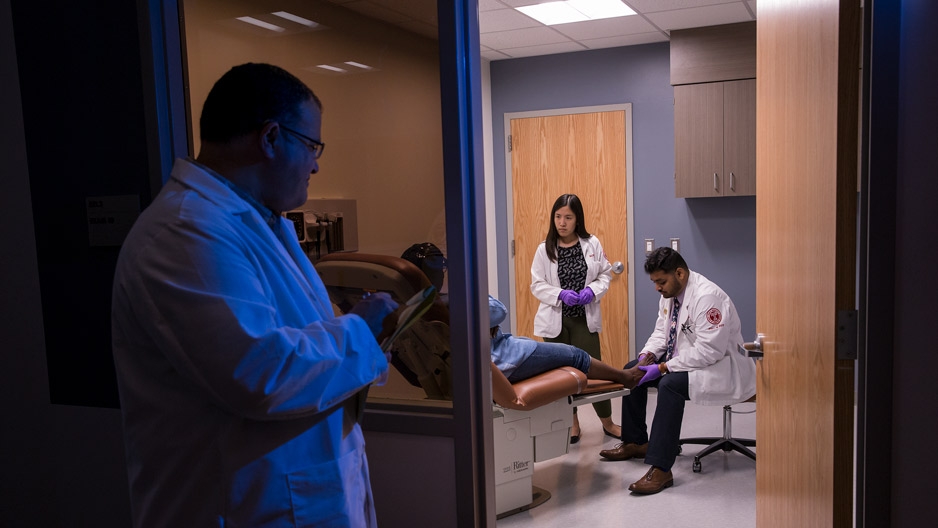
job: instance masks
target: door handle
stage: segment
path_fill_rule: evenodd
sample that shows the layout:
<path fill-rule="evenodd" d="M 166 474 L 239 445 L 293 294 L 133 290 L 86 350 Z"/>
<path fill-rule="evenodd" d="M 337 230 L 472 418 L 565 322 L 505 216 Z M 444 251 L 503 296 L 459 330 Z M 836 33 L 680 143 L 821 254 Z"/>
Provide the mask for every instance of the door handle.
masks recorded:
<path fill-rule="evenodd" d="M 747 357 L 750 357 L 756 360 L 761 360 L 763 357 L 763 342 L 765 335 L 759 332 L 754 342 L 749 343 L 745 343 L 741 346 L 739 351 Z"/>
<path fill-rule="evenodd" d="M 624 269 L 623 263 L 621 261 L 617 261 L 612 264 L 612 269 L 613 273 L 617 274 L 617 275 L 622 273 Z"/>
<path fill-rule="evenodd" d="M 718 183 L 718 173 L 715 172 L 713 175 L 713 186 L 714 192 L 719 192 Z"/>

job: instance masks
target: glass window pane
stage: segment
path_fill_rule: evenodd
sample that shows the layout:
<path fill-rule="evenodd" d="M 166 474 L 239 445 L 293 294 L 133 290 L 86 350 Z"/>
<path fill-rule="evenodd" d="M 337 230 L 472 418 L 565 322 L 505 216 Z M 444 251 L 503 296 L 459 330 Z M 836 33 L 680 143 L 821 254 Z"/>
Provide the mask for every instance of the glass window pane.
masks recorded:
<path fill-rule="evenodd" d="M 346 309 L 366 291 L 385 290 L 403 301 L 430 283 L 440 290 L 441 298 L 424 318 L 394 343 L 389 382 L 370 389 L 369 402 L 398 402 L 448 408 L 452 399 L 448 315 L 445 303 L 447 287 L 439 58 L 435 0 L 397 2 L 394 10 L 362 7 L 366 2 L 320 1 L 287 2 L 211 0 L 183 0 L 187 84 L 193 154 L 199 153 L 199 117 L 204 100 L 215 81 L 233 66 L 247 62 L 268 62 L 282 67 L 305 82 L 323 102 L 322 142 L 326 144 L 317 174 L 311 175 L 306 206 L 286 214 L 294 221 L 302 247 L 320 271 L 338 309 Z"/>

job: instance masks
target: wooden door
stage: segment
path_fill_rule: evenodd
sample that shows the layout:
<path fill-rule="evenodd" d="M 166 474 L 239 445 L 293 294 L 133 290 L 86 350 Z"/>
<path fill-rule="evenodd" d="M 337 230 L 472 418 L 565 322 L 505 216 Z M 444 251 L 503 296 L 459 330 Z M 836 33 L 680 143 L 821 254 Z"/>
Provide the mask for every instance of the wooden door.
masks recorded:
<path fill-rule="evenodd" d="M 675 197 L 706 197 L 722 195 L 723 162 L 724 108 L 723 83 L 722 82 L 674 86 L 675 152 Z"/>
<path fill-rule="evenodd" d="M 756 195 L 756 79 L 751 79 L 723 82 L 724 98 L 723 191 L 724 196 Z"/>
<path fill-rule="evenodd" d="M 538 303 L 530 290 L 532 260 L 537 247 L 546 237 L 551 220 L 549 211 L 558 196 L 568 193 L 578 194 L 583 204 L 587 231 L 598 237 L 610 262 L 628 263 L 626 132 L 626 111 L 610 111 L 511 119 L 511 165 L 513 212 L 516 333 L 523 336 L 533 337 L 533 322 Z M 603 329 L 600 334 L 602 355 L 606 363 L 621 366 L 629 359 L 629 296 L 627 274 L 623 273 L 613 277 L 608 293 L 601 300 Z"/>
<path fill-rule="evenodd" d="M 854 361 L 835 358 L 835 323 L 838 310 L 851 310 L 855 307 L 857 112 L 858 105 L 859 21 L 858 3 L 852 0 L 805 0 L 795 3 L 785 0 L 760 0 L 757 33 L 757 180 L 757 331 L 765 334 L 764 358 L 758 366 L 757 405 L 757 527 L 846 527 L 852 524 L 852 485 Z"/>

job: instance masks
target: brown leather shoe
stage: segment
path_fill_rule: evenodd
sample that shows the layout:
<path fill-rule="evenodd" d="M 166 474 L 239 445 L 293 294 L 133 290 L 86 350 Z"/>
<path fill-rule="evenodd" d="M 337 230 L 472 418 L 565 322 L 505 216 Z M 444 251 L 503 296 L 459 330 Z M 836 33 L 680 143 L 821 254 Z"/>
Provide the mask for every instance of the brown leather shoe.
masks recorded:
<path fill-rule="evenodd" d="M 621 443 L 616 445 L 613 449 L 605 450 L 600 451 L 600 456 L 607 459 L 615 461 L 621 461 L 633 458 L 644 458 L 647 451 L 647 443 L 642 445 L 631 443 Z"/>
<path fill-rule="evenodd" d="M 642 478 L 629 486 L 629 490 L 635 493 L 642 494 L 654 494 L 659 492 L 668 487 L 673 486 L 673 476 L 671 471 L 665 472 L 653 465 Z"/>

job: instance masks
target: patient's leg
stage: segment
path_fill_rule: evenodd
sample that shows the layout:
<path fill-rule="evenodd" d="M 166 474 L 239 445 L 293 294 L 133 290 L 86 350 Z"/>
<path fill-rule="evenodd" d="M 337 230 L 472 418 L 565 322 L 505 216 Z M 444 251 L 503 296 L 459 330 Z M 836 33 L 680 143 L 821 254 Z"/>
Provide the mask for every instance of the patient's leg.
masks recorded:
<path fill-rule="evenodd" d="M 616 368 L 597 359 L 592 359 L 589 369 L 586 373 L 588 379 L 597 379 L 613 381 L 623 384 L 628 389 L 634 388 L 639 382 L 644 373 L 636 368 L 630 369 L 622 369 Z"/>

